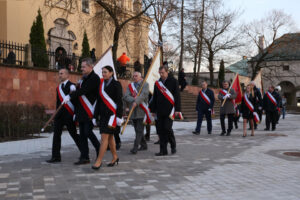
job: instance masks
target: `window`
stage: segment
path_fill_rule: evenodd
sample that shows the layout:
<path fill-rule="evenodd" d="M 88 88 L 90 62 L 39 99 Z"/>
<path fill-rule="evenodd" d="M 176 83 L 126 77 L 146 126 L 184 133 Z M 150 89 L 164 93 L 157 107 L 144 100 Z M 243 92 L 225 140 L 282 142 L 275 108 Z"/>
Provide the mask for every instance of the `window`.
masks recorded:
<path fill-rule="evenodd" d="M 283 71 L 288 71 L 289 69 L 289 65 L 283 65 Z"/>
<path fill-rule="evenodd" d="M 82 0 L 82 12 L 87 13 L 89 13 L 89 0 Z"/>

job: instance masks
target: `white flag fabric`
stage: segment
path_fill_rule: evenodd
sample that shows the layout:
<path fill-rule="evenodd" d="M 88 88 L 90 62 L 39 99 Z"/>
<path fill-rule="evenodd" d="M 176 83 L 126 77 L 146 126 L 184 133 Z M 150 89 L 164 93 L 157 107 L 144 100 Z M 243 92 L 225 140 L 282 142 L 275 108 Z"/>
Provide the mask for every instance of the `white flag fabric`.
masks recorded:
<path fill-rule="evenodd" d="M 112 67 L 114 72 L 114 77 L 116 81 L 117 79 L 116 73 L 113 60 L 112 55 L 112 51 L 110 46 L 106 51 L 102 57 L 94 67 L 94 69 L 93 67 L 95 73 L 101 78 L 102 78 L 102 69 L 103 67 L 108 65 Z"/>
<path fill-rule="evenodd" d="M 258 74 L 256 76 L 253 81 L 258 89 L 262 92 L 260 93 L 263 94 L 263 90 L 262 86 L 263 88 L 262 81 L 262 74 L 261 69 Z"/>
<path fill-rule="evenodd" d="M 158 51 L 153 59 L 150 67 L 145 78 L 146 78 L 146 81 L 149 85 L 149 90 L 152 95 L 154 91 L 154 86 L 156 81 L 159 80 L 160 77 L 159 72 L 159 68 L 161 65 L 161 54 L 159 49 Z"/>

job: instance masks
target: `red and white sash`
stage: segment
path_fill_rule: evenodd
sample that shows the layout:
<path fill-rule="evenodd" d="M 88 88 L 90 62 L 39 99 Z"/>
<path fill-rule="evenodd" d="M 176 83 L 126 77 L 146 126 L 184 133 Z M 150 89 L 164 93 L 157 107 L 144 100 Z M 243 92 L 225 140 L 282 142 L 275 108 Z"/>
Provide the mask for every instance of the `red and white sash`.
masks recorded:
<path fill-rule="evenodd" d="M 169 116 L 173 121 L 175 118 L 175 105 L 174 98 L 172 94 L 164 85 L 161 81 L 156 81 L 155 84 L 159 90 L 166 98 L 172 105 L 173 106 L 170 114 Z M 182 120 L 183 120 L 183 116 L 181 112 L 180 112 L 178 117 Z"/>
<path fill-rule="evenodd" d="M 66 96 L 63 91 L 62 88 L 62 84 L 61 84 L 57 86 L 57 91 L 59 99 L 62 104 L 63 100 Z M 64 104 L 64 106 L 69 113 L 73 116 L 74 114 L 74 105 L 70 102 L 72 101 L 68 101 L 68 102 Z"/>
<path fill-rule="evenodd" d="M 105 91 L 104 88 L 104 79 L 101 79 L 100 84 L 99 92 L 100 96 L 102 99 L 104 103 L 113 113 L 110 118 L 108 124 L 109 127 L 115 128 L 117 126 L 121 126 L 123 122 L 123 118 L 119 118 L 116 116 L 116 112 L 117 106 L 116 104 Z"/>
<path fill-rule="evenodd" d="M 144 102 L 143 102 L 138 106 L 145 112 L 144 121 L 143 119 L 144 124 L 151 124 L 155 121 L 154 120 L 151 114 L 150 109 L 149 109 L 147 104 Z M 138 93 L 137 89 L 135 88 L 134 83 L 132 83 L 128 85 L 130 91 L 133 97 L 136 97 Z"/>
<path fill-rule="evenodd" d="M 87 114 L 90 119 L 92 119 L 94 115 L 94 112 L 96 104 L 97 101 L 95 101 L 93 105 L 90 102 L 85 95 L 81 95 L 80 97 L 79 95 L 79 101 L 83 107 Z M 82 81 L 80 82 L 80 86 L 81 88 Z"/>
<path fill-rule="evenodd" d="M 254 111 L 254 107 L 253 105 L 248 98 L 246 94 L 244 96 L 245 103 L 249 110 L 253 113 L 254 119 L 255 122 L 258 123 L 260 122 L 260 119 L 257 113 L 257 112 Z"/>
<path fill-rule="evenodd" d="M 205 102 L 209 105 L 211 104 L 211 102 L 209 98 L 205 93 L 205 91 L 204 93 L 201 89 L 200 92 L 199 92 L 201 97 L 202 97 Z"/>
<path fill-rule="evenodd" d="M 199 93 L 200 95 L 207 104 L 210 105 L 211 103 L 210 98 L 205 94 L 206 93 L 202 91 L 202 88 Z M 216 114 L 214 112 L 214 110 L 212 107 L 211 111 L 211 115 L 212 115 Z"/>
<path fill-rule="evenodd" d="M 270 92 L 267 92 L 266 94 L 270 101 L 276 106 L 277 106 L 277 101 L 276 100 Z"/>

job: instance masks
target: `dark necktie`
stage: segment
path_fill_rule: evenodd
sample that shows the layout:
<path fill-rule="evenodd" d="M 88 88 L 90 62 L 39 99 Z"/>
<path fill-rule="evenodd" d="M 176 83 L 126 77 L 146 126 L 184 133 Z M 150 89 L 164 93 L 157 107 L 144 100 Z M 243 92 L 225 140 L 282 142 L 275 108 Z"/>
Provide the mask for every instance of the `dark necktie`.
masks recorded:
<path fill-rule="evenodd" d="M 65 86 L 63 82 L 62 84 L 62 88 L 63 90 Z"/>

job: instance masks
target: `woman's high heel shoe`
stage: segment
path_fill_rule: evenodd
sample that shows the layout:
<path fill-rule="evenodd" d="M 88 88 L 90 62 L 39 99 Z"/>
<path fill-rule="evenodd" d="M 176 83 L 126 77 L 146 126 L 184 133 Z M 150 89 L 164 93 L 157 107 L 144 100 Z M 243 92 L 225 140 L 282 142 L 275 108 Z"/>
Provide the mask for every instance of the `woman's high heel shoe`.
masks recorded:
<path fill-rule="evenodd" d="M 99 170 L 101 168 L 102 164 L 102 162 L 98 167 L 94 165 L 93 164 L 92 169 L 97 170 Z"/>
<path fill-rule="evenodd" d="M 119 159 L 118 157 L 115 162 L 110 162 L 112 163 L 107 164 L 107 167 L 113 167 L 115 164 L 118 165 Z"/>

